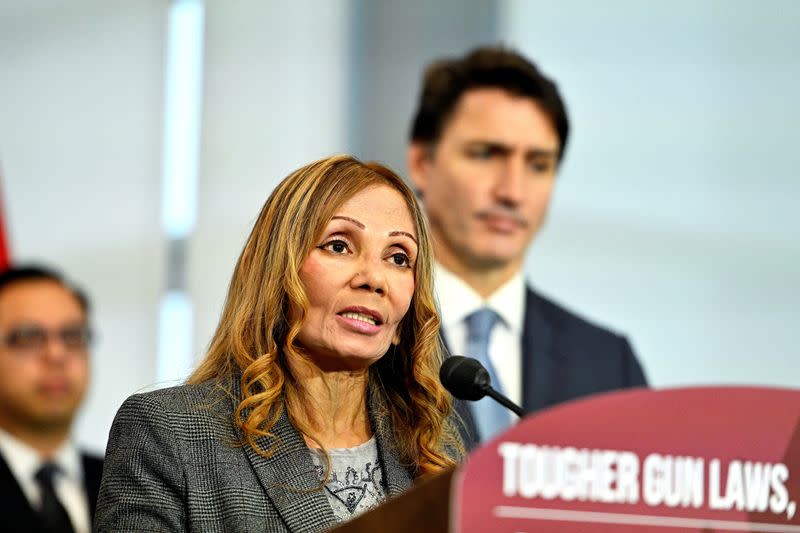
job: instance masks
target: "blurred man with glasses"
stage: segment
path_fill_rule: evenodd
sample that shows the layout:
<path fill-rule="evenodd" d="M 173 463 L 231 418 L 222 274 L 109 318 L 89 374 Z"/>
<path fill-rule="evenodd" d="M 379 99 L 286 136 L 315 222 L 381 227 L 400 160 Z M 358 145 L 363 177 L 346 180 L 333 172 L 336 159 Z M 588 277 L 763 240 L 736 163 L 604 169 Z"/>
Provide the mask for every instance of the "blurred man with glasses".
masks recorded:
<path fill-rule="evenodd" d="M 0 273 L 0 492 L 4 509 L 1 530 L 11 532 L 28 531 L 85 533 L 90 530 L 102 469 L 102 461 L 80 452 L 70 439 L 71 425 L 88 387 L 90 333 L 88 300 L 81 291 L 71 286 L 56 272 L 41 267 L 17 267 Z"/>

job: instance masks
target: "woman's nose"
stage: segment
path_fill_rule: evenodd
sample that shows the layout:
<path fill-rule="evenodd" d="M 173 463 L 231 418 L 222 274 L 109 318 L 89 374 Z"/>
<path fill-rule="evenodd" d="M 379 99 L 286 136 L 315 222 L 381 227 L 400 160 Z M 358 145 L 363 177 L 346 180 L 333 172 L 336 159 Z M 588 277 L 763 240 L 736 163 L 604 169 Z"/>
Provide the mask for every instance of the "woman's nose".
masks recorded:
<path fill-rule="evenodd" d="M 383 261 L 378 257 L 365 257 L 359 262 L 359 266 L 354 276 L 351 285 L 355 288 L 365 289 L 382 295 L 386 293 L 388 288 L 384 268 Z"/>

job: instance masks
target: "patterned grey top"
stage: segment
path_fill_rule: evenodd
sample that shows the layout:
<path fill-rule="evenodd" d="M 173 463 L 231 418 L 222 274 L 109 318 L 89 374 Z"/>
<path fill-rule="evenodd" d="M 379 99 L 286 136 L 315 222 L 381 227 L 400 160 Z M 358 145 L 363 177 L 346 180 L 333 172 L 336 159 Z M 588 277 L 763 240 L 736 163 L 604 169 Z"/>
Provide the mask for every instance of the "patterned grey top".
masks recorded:
<path fill-rule="evenodd" d="M 325 487 L 325 492 L 337 520 L 344 521 L 356 515 L 375 507 L 385 500 L 386 494 L 383 477 L 383 469 L 379 458 L 378 449 L 374 436 L 369 441 L 351 448 L 336 448 L 326 450 L 331 462 L 331 472 Z M 311 448 L 311 456 L 321 481 L 325 476 L 325 459 L 321 450 Z"/>

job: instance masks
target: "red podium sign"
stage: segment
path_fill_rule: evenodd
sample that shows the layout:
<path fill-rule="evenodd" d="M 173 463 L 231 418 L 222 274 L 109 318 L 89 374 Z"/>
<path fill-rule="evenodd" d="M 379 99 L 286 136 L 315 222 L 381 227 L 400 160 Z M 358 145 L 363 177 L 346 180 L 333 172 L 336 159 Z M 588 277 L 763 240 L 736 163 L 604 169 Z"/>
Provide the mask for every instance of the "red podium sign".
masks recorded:
<path fill-rule="evenodd" d="M 473 453 L 457 474 L 451 513 L 455 532 L 559 532 L 626 533 L 636 531 L 692 532 L 733 531 L 800 533 L 800 515 L 796 506 L 800 499 L 800 390 L 732 387 L 655 390 L 639 389 L 612 393 L 576 401 L 535 414 Z"/>

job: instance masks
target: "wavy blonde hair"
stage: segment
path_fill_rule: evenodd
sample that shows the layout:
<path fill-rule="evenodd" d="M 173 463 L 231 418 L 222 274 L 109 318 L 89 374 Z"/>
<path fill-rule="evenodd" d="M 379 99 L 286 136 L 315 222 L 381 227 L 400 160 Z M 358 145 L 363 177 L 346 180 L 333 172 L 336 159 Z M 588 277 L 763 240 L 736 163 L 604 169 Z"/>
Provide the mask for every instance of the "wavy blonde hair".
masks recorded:
<path fill-rule="evenodd" d="M 222 383 L 233 376 L 240 376 L 242 397 L 235 412 L 235 422 L 243 432 L 246 443 L 263 455 L 270 455 L 277 444 L 271 431 L 285 406 L 289 418 L 304 433 L 314 440 L 313 430 L 301 423 L 302 387 L 293 376 L 286 357 L 301 355 L 296 340 L 309 304 L 299 273 L 300 268 L 338 208 L 357 193 L 371 186 L 388 185 L 402 194 L 415 223 L 418 242 L 418 254 L 414 269 L 415 289 L 409 308 L 399 327 L 400 343 L 369 368 L 368 390 L 391 421 L 394 442 L 404 463 L 415 466 L 417 478 L 454 466 L 453 451 L 463 452 L 455 427 L 449 420 L 451 401 L 437 377 L 443 354 L 439 337 L 440 322 L 435 305 L 432 283 L 433 257 L 427 224 L 411 189 L 392 171 L 377 163 L 363 163 L 349 156 L 339 155 L 316 161 L 293 172 L 279 184 L 263 206 L 236 265 L 220 320 L 206 356 L 189 380 L 192 384 L 216 378 Z M 267 448 L 260 447 L 256 441 L 265 436 L 272 445 Z M 289 309 L 300 309 L 293 320 Z"/>

